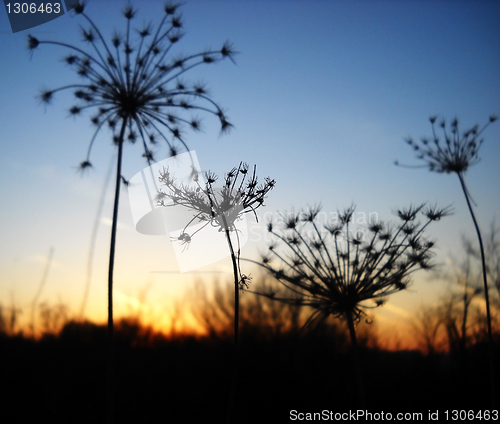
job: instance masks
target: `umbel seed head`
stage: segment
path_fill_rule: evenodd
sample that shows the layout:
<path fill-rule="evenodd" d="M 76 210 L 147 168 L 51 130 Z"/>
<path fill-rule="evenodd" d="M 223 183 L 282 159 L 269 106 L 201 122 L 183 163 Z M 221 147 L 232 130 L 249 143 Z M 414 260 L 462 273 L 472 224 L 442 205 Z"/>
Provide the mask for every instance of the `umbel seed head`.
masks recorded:
<path fill-rule="evenodd" d="M 90 26 L 81 28 L 82 41 L 86 44 L 84 48 L 54 41 L 45 41 L 28 34 L 27 44 L 30 54 L 42 44 L 63 46 L 71 51 L 63 61 L 73 69 L 80 79 L 77 83 L 53 89 L 43 89 L 38 97 L 42 103 L 49 104 L 58 91 L 71 90 L 77 102 L 69 108 L 69 115 L 74 116 L 91 111 L 90 120 L 95 128 L 84 163 L 90 163 L 90 156 L 96 137 L 102 128 L 110 128 L 115 145 L 120 145 L 125 138 L 132 142 L 142 141 L 143 155 L 150 165 L 154 157 L 152 146 L 164 141 L 171 155 L 175 155 L 182 149 L 189 150 L 184 138 L 184 129 L 201 130 L 201 119 L 194 114 L 210 115 L 219 121 L 221 134 L 229 131 L 232 127 L 224 111 L 209 95 L 203 83 L 180 81 L 192 68 L 226 59 L 234 60 L 235 51 L 227 41 L 220 49 L 211 49 L 184 56 L 172 56 L 172 47 L 183 35 L 178 31 L 182 26 L 180 15 L 175 15 L 179 4 L 169 4 L 164 7 L 165 14 L 159 25 L 145 24 L 141 29 L 131 30 L 130 23 L 137 15 L 137 10 L 128 4 L 122 12 L 127 24 L 124 33 L 115 32 L 108 43 L 86 12 L 85 3 L 79 2 L 74 8 L 75 14 L 81 16 Z"/>
<path fill-rule="evenodd" d="M 487 126 L 497 120 L 496 115 L 491 115 L 487 123 L 481 128 L 477 124 L 461 132 L 459 121 L 456 117 L 451 120 L 448 127 L 444 119 L 436 126 L 437 117 L 432 115 L 429 119 L 432 130 L 432 137 L 423 137 L 419 142 L 409 137 L 405 139 L 406 143 L 417 153 L 417 158 L 425 162 L 429 170 L 440 173 L 453 173 L 462 174 L 466 172 L 470 166 L 474 165 L 480 161 L 478 154 L 483 141 L 480 136 Z M 397 161 L 395 165 L 400 165 Z"/>
<path fill-rule="evenodd" d="M 389 295 L 407 289 L 413 272 L 419 269 L 431 269 L 434 243 L 426 239 L 424 231 L 428 224 L 450 214 L 450 208 L 427 207 L 423 204 L 399 209 L 396 213 L 401 220 L 397 224 L 374 222 L 368 226 L 369 234 L 365 234 L 366 228 L 352 231 L 350 224 L 354 206 L 347 208 L 343 214 L 324 226 L 319 221 L 320 206 L 309 207 L 304 213 L 282 213 L 281 225 L 268 224 L 268 231 L 272 238 L 267 252 L 258 264 L 265 269 L 285 287 L 285 294 L 278 296 L 276 291 L 271 298 L 282 302 L 299 306 L 306 305 L 316 310 L 311 317 L 329 316 L 343 317 L 350 316 L 357 320 L 366 315 L 366 310 L 383 305 Z M 417 220 L 417 216 L 425 216 L 428 221 L 422 225 Z M 264 293 L 259 293 L 264 296 L 271 297 Z"/>

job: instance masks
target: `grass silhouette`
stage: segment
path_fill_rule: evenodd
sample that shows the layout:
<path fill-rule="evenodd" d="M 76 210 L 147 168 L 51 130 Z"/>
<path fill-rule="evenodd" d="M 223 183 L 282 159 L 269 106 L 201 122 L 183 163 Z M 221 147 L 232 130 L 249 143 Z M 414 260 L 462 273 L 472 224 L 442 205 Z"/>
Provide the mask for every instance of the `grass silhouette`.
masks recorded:
<path fill-rule="evenodd" d="M 307 315 L 300 316 L 297 326 L 290 325 L 289 320 L 301 307 L 280 303 L 268 298 L 246 294 L 241 299 L 241 355 L 240 380 L 244 383 L 237 392 L 235 421 L 242 424 L 259 422 L 263 418 L 276 423 L 289 422 L 289 410 L 320 411 L 325 409 L 340 413 L 356 409 L 356 393 L 349 383 L 352 379 L 348 329 L 345 324 L 331 317 L 314 327 L 308 326 L 298 333 L 298 328 L 306 321 Z M 196 293 L 192 303 L 183 302 L 185 309 L 205 310 L 205 305 L 210 306 L 216 318 L 211 321 L 215 326 L 213 333 L 195 335 L 187 333 L 165 334 L 145 324 L 137 317 L 116 318 L 115 325 L 117 381 L 116 420 L 122 423 L 153 422 L 222 422 L 226 411 L 227 388 L 231 381 L 231 370 L 226 366 L 232 358 L 232 315 L 223 320 L 219 319 L 232 304 L 232 297 L 223 285 L 213 292 Z M 28 332 L 7 335 L 0 330 L 0 347 L 5 367 L 0 367 L 2 409 L 3 417 L 11 417 L 10 422 L 84 423 L 101 421 L 106 409 L 105 373 L 106 363 L 100 352 L 106 347 L 107 331 L 106 324 L 69 319 L 55 333 L 49 332 L 34 341 Z M 368 410 L 427 412 L 431 409 L 485 409 L 483 398 L 488 392 L 482 385 L 486 368 L 484 345 L 476 342 L 467 348 L 468 364 L 464 378 L 457 374 L 451 355 L 437 352 L 425 355 L 417 351 L 385 351 L 374 347 L 372 326 L 361 322 L 357 330 L 363 325 L 371 331 L 367 336 L 358 337 L 366 388 Z M 278 332 L 281 314 L 285 314 L 286 322 Z M 265 290 L 260 281 L 255 281 L 256 290 Z"/>
<path fill-rule="evenodd" d="M 86 279 L 84 292 L 80 308 L 80 319 L 83 320 L 90 290 L 90 287 L 92 279 L 92 274 L 94 257 L 95 247 L 97 239 L 98 231 L 102 216 L 105 199 L 108 187 L 111 180 L 115 158 L 112 156 L 107 173 L 103 185 L 100 196 L 93 227 L 91 235 L 88 255 L 87 262 Z"/>
<path fill-rule="evenodd" d="M 33 300 L 31 310 L 31 329 L 32 337 L 35 337 L 35 313 L 38 301 L 45 285 L 49 274 L 50 268 L 52 261 L 55 248 L 51 247 L 48 255 L 47 260 L 40 284 Z"/>

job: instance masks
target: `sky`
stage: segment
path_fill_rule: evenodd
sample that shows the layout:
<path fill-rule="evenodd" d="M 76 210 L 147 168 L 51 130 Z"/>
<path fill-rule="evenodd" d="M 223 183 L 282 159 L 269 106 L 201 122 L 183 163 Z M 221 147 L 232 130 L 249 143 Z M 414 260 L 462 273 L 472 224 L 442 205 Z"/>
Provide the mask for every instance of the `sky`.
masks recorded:
<path fill-rule="evenodd" d="M 461 255 L 461 236 L 476 240 L 457 176 L 395 166 L 393 161 L 411 165 L 420 164 L 403 138 L 431 135 L 429 116 L 458 117 L 463 129 L 487 122 L 490 114 L 500 114 L 500 3 L 496 1 L 423 1 L 187 0 L 181 8 L 185 34 L 174 50 L 174 56 L 219 47 L 229 39 L 236 49 L 235 64 L 227 61 L 189 71 L 186 81 L 206 81 L 211 97 L 223 107 L 234 127 L 229 134 L 220 135 L 217 121 L 203 116 L 203 133 L 185 135 L 188 146 L 196 152 L 201 168 L 222 175 L 242 161 L 257 165 L 258 176 L 275 178 L 276 185 L 258 214 L 260 226 L 252 223 L 251 236 L 241 254 L 254 259 L 258 251 L 265 249 L 263 223 L 278 211 L 297 210 L 319 203 L 328 214 L 355 204 L 358 216 L 375 214 L 382 220 L 393 220 L 396 208 L 422 203 L 452 205 L 455 214 L 432 225 L 428 233 L 437 243 L 437 262 L 444 266 Z M 73 102 L 70 95 L 58 94 L 51 105 L 41 105 L 36 97 L 42 88 L 54 88 L 75 82 L 79 78 L 60 60 L 69 52 L 63 48 L 43 44 L 31 55 L 26 48 L 28 33 L 41 39 L 62 41 L 83 47 L 79 26 L 84 20 L 70 13 L 43 25 L 13 34 L 5 11 L 0 10 L 0 197 L 0 303 L 29 310 L 39 286 L 51 247 L 55 253 L 39 302 L 61 301 L 77 314 L 85 288 L 89 246 L 100 197 L 116 151 L 106 130 L 97 138 L 91 159 L 94 167 L 82 177 L 75 169 L 84 158 L 93 130 L 87 117 L 70 117 L 68 111 Z M 121 191 L 115 273 L 115 302 L 117 315 L 141 311 L 153 322 L 166 326 L 175 309 L 173 298 L 182 306 L 185 292 L 193 289 L 194 279 L 227 281 L 232 277 L 229 257 L 191 274 L 180 274 L 172 243 L 166 236 L 146 236 L 135 231 L 126 188 Z M 496 122 L 485 131 L 480 163 L 468 170 L 466 177 L 483 230 L 500 217 L 499 175 L 500 125 Z M 107 268 L 114 182 L 107 190 L 97 237 L 92 283 L 86 311 L 89 318 L 104 321 L 106 317 Z M 387 326 L 409 319 L 421 304 L 437 301 L 447 286 L 428 273 L 416 273 L 411 289 L 392 297 L 376 317 Z M 126 3 L 118 0 L 88 1 L 87 12 L 109 41 L 115 27 L 123 32 L 125 21 L 120 12 Z M 162 15 L 162 1 L 133 2 L 139 11 L 133 23 L 139 28 L 150 20 L 156 25 Z M 147 166 L 139 145 L 125 145 L 123 173 L 128 179 Z M 159 160 L 168 157 L 166 147 L 154 151 Z M 247 269 L 257 279 L 260 271 L 251 267 Z"/>

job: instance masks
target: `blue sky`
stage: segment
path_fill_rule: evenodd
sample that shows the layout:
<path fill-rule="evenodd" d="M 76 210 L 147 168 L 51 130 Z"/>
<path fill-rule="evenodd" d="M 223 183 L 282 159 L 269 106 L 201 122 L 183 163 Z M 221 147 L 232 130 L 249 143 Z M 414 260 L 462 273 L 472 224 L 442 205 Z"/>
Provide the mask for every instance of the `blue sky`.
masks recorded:
<path fill-rule="evenodd" d="M 181 8 L 186 34 L 176 47 L 176 53 L 192 53 L 231 41 L 238 52 L 235 65 L 227 61 L 192 71 L 185 80 L 206 81 L 213 99 L 225 108 L 235 128 L 230 134 L 218 137 L 218 123 L 205 117 L 203 134 L 188 134 L 187 143 L 196 150 L 201 167 L 222 174 L 242 161 L 257 165 L 260 177 L 270 176 L 278 182 L 261 213 L 303 207 L 320 202 L 328 213 L 355 204 L 359 213 L 377 213 L 381 219 L 392 219 L 395 208 L 426 201 L 455 207 L 455 214 L 431 227 L 429 234 L 438 241 L 439 260 L 444 263 L 451 254 L 459 256 L 461 234 L 475 237 L 456 176 L 393 166 L 394 159 L 407 164 L 418 163 L 403 139 L 410 135 L 417 138 L 431 133 L 428 116 L 458 117 L 464 128 L 485 123 L 490 114 L 500 114 L 500 4 L 496 1 L 256 1 L 188 1 Z M 83 291 L 90 235 L 102 186 L 114 149 L 106 132 L 98 138 L 92 157 L 94 169 L 82 178 L 74 169 L 84 158 L 92 130 L 88 119 L 67 117 L 72 98 L 61 93 L 47 109 L 34 98 L 42 87 L 55 88 L 78 79 L 61 61 L 67 50 L 43 44 L 31 57 L 26 48 L 27 35 L 80 44 L 79 18 L 67 15 L 36 28 L 12 35 L 5 11 L 0 11 L 0 125 L 0 191 L 2 198 L 0 213 L 0 300 L 7 305 L 13 298 L 21 307 L 29 305 L 38 285 L 50 246 L 55 248 L 53 267 L 42 298 L 59 298 L 76 311 Z M 134 307 L 138 293 L 148 286 L 148 299 L 162 302 L 182 293 L 194 277 L 150 273 L 177 268 L 173 251 L 165 237 L 135 234 L 125 191 L 120 209 L 116 277 L 118 311 Z M 468 171 L 467 178 L 484 230 L 494 218 L 499 222 L 500 198 L 498 194 L 500 147 L 498 122 L 485 131 L 480 163 Z M 98 238 L 94 276 L 89 307 L 95 317 L 105 318 L 106 273 L 112 199 L 109 189 Z M 394 307 L 410 310 L 437 297 L 444 284 L 423 281 L 429 276 L 416 274 L 413 290 L 390 299 Z M 109 0 L 89 2 L 87 11 L 108 38 L 114 28 L 124 29 L 124 20 L 119 12 L 126 2 Z M 139 146 L 126 145 L 123 175 L 130 177 L 146 166 Z M 138 27 L 151 20 L 156 24 L 162 11 L 161 2 L 146 1 L 134 4 L 140 9 L 135 22 Z M 260 246 L 247 244 L 243 253 L 251 257 Z M 228 259 L 210 269 L 228 271 Z M 167 149 L 158 149 L 156 157 L 166 158 Z"/>

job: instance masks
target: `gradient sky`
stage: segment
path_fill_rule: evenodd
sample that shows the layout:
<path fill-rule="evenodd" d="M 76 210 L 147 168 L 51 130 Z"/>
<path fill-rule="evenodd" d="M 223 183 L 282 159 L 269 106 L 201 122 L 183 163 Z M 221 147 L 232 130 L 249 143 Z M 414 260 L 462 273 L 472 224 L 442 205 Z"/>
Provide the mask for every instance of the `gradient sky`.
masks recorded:
<path fill-rule="evenodd" d="M 235 65 L 228 61 L 197 69 L 186 75 L 186 80 L 207 82 L 212 98 L 225 108 L 235 128 L 230 134 L 219 137 L 217 122 L 205 117 L 203 134 L 187 134 L 186 141 L 196 151 L 202 168 L 222 174 L 243 161 L 258 165 L 258 175 L 272 177 L 278 182 L 260 215 L 288 210 L 321 202 L 326 213 L 355 204 L 359 213 L 375 213 L 382 219 L 394 219 L 395 208 L 425 202 L 453 205 L 456 214 L 430 227 L 429 234 L 438 241 L 438 262 L 445 263 L 460 255 L 461 235 L 475 236 L 456 175 L 438 175 L 427 170 L 398 168 L 392 163 L 418 164 L 404 140 L 409 134 L 416 138 L 432 133 L 427 117 L 435 114 L 449 119 L 457 116 L 464 128 L 487 122 L 489 114 L 500 114 L 500 3 L 496 1 L 270 1 L 188 0 L 181 8 L 186 33 L 174 52 L 188 54 L 231 41 L 238 52 Z M 93 128 L 86 117 L 68 118 L 71 96 L 62 94 L 46 109 L 35 97 L 43 87 L 55 88 L 78 79 L 61 61 L 67 50 L 43 44 L 31 57 L 26 48 L 27 35 L 80 44 L 79 25 L 83 20 L 69 14 L 34 29 L 12 34 L 6 12 L 0 10 L 0 195 L 0 304 L 29 308 L 39 284 L 50 247 L 56 248 L 51 270 L 40 301 L 62 301 L 77 313 L 84 289 L 88 249 L 99 198 L 114 150 L 106 130 L 98 139 L 91 159 L 95 168 L 82 178 L 74 169 L 84 159 Z M 141 307 L 159 321 L 172 312 L 171 299 L 182 295 L 196 276 L 174 274 L 177 267 L 173 249 L 166 237 L 140 235 L 134 229 L 125 189 L 120 208 L 115 281 L 115 302 L 118 313 L 127 313 Z M 468 171 L 467 178 L 482 226 L 486 230 L 493 219 L 500 220 L 499 176 L 500 126 L 497 122 L 485 131 L 480 163 Z M 106 278 L 113 191 L 109 187 L 98 237 L 88 312 L 93 319 L 104 320 L 106 313 Z M 436 300 L 446 285 L 418 272 L 411 290 L 391 298 L 380 318 L 384 321 L 408 316 L 423 303 Z M 123 31 L 125 21 L 120 13 L 125 1 L 89 1 L 87 11 L 108 39 L 115 27 Z M 123 175 L 130 177 L 146 166 L 139 145 L 126 145 Z M 163 2 L 141 1 L 135 23 L 139 27 L 150 20 L 157 24 Z M 230 280 L 229 258 L 203 270 L 199 278 Z M 252 256 L 264 245 L 257 242 L 246 245 L 242 256 Z M 158 160 L 167 157 L 165 148 L 156 150 Z"/>

